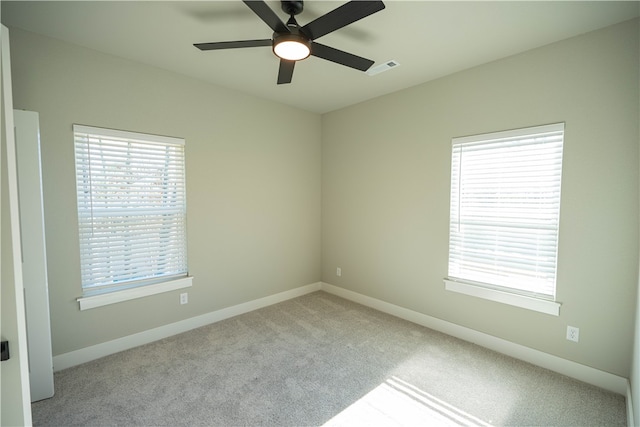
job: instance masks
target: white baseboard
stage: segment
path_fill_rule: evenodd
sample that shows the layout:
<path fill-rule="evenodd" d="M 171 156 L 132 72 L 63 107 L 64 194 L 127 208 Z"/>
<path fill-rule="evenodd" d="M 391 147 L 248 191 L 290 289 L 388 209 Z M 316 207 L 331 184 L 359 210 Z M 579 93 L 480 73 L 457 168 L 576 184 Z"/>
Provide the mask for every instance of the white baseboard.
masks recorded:
<path fill-rule="evenodd" d="M 633 420 L 633 412 L 631 408 L 630 389 L 627 379 L 546 353 L 417 312 L 326 283 L 318 282 L 223 309 L 138 333 L 52 357 L 55 372 L 122 351 L 162 339 L 197 328 L 316 291 L 321 290 L 415 323 L 482 346 L 602 388 L 627 396 L 627 405 L 628 419 Z"/>
<path fill-rule="evenodd" d="M 318 282 L 304 286 L 223 309 L 138 333 L 63 354 L 53 357 L 54 372 L 85 363 L 102 357 L 152 342 L 242 314 L 307 294 L 321 289 L 321 283 Z"/>
<path fill-rule="evenodd" d="M 474 330 L 398 306 L 323 282 L 321 286 L 321 290 L 409 321 L 461 339 L 556 372 L 592 385 L 626 396 L 628 392 L 628 379 L 571 361 Z M 627 398 L 628 408 L 630 402 Z"/>
<path fill-rule="evenodd" d="M 638 427 L 640 424 L 640 418 L 637 423 L 634 422 L 634 412 L 633 401 L 632 390 L 630 381 L 627 381 L 626 399 L 627 417 L 627 423 L 628 427 Z"/>

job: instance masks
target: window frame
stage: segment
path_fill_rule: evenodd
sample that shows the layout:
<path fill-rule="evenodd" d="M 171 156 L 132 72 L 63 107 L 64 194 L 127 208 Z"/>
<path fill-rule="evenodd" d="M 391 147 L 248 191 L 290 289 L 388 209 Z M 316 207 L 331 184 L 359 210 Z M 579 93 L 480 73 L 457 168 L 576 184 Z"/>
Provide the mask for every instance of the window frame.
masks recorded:
<path fill-rule="evenodd" d="M 557 279 L 557 258 L 559 243 L 560 192 L 562 169 L 562 157 L 564 149 L 564 143 L 565 123 L 560 123 L 468 136 L 452 139 L 451 157 L 450 208 L 450 226 L 449 235 L 448 274 L 444 281 L 446 290 L 460 293 L 532 310 L 552 315 L 558 316 L 561 305 L 556 299 Z M 465 277 L 453 277 L 451 270 L 453 241 L 452 242 L 453 232 L 452 226 L 454 219 L 454 200 L 458 200 L 461 183 L 454 187 L 458 179 L 453 176 L 455 163 L 459 161 L 453 158 L 456 146 L 487 143 L 488 145 L 491 141 L 522 140 L 530 137 L 547 133 L 561 133 L 558 175 L 556 184 L 558 189 L 557 201 L 558 207 L 555 213 L 555 257 L 553 267 L 553 294 L 535 292 L 488 282 L 484 283 L 471 279 L 472 274 Z M 460 208 L 455 208 L 458 213 Z M 496 212 L 500 211 L 494 208 Z"/>
<path fill-rule="evenodd" d="M 188 272 L 186 216 L 186 192 L 185 139 L 179 138 L 73 124 L 74 157 L 77 198 L 76 202 L 82 275 L 81 282 L 82 296 L 77 299 L 81 310 L 88 309 L 192 286 L 192 278 Z M 83 227 L 96 231 L 94 221 L 99 222 L 105 217 L 108 230 L 122 227 L 111 224 L 112 218 L 119 218 L 129 225 L 115 234 L 115 238 L 107 238 L 107 249 L 111 252 L 110 244 L 125 241 L 133 235 L 129 230 L 132 225 L 142 225 L 148 233 L 159 232 L 158 243 L 151 238 L 145 238 L 144 248 L 132 252 L 123 244 L 121 253 L 126 260 L 115 264 L 125 264 L 130 262 L 131 257 L 154 249 L 158 251 L 157 262 L 177 252 L 179 261 L 170 262 L 170 267 L 160 266 L 153 269 L 143 266 L 139 277 L 106 273 L 106 278 L 88 278 L 93 275 L 88 266 L 93 262 L 104 262 L 105 257 L 91 258 L 93 239 L 82 234 Z M 87 186 L 86 180 L 111 179 L 123 172 L 135 173 L 138 181 L 146 174 L 156 181 L 161 178 L 166 188 L 141 193 L 139 188 L 116 189 L 112 192 L 123 200 L 114 206 L 121 212 L 131 209 L 132 214 L 110 214 L 108 203 L 102 203 L 101 208 L 93 207 L 111 193 L 103 189 L 97 190 Z M 89 158 L 92 143 L 95 151 L 99 145 L 102 150 L 112 149 L 114 165 L 125 165 L 116 171 L 103 169 L 92 174 Z M 170 237 L 170 242 L 177 245 L 175 251 L 167 249 L 167 240 L 159 236 L 164 234 L 166 217 L 168 226 L 177 231 L 177 237 Z M 152 166 L 152 155 L 163 152 L 163 166 Z M 149 218 L 162 218 L 162 226 L 148 224 Z M 150 209 L 144 205 L 149 205 L 152 212 L 149 216 L 139 212 Z M 99 285 L 87 284 L 95 280 L 102 280 Z M 167 214 L 158 214 L 166 210 Z M 136 168 L 129 166 L 132 162 Z M 88 202 L 92 207 L 86 208 Z M 113 262 L 108 255 L 109 263 Z"/>

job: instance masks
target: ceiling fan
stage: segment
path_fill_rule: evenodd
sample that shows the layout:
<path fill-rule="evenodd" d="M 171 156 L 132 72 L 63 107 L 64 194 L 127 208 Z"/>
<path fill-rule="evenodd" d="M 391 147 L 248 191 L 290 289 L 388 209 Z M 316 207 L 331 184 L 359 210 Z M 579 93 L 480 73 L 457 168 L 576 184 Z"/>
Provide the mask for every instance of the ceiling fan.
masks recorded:
<path fill-rule="evenodd" d="M 274 31 L 273 37 L 269 39 L 197 43 L 193 45 L 203 51 L 210 50 L 271 46 L 275 55 L 279 57 L 280 61 L 277 84 L 286 84 L 291 82 L 296 61 L 305 59 L 311 55 L 362 71 L 369 69 L 374 61 L 340 50 L 318 43 L 315 40 L 385 8 L 384 2 L 378 1 L 352 0 L 303 26 L 298 25 L 295 16 L 303 11 L 303 1 L 281 1 L 281 9 L 291 17 L 285 25 L 272 9 L 262 0 L 242 0 L 246 5 Z"/>

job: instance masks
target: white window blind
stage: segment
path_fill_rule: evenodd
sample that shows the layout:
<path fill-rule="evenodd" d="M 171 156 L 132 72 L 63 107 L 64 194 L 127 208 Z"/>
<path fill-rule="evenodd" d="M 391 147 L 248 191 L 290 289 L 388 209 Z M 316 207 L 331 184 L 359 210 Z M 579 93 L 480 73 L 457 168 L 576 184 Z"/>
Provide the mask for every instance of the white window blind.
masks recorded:
<path fill-rule="evenodd" d="M 187 275 L 186 232 L 186 198 L 183 139 L 75 125 L 74 132 L 82 287 L 86 294 L 140 286 Z"/>
<path fill-rule="evenodd" d="M 544 299 L 555 299 L 558 235 L 564 123 L 453 139 L 451 181 L 449 264 L 449 279 Z"/>

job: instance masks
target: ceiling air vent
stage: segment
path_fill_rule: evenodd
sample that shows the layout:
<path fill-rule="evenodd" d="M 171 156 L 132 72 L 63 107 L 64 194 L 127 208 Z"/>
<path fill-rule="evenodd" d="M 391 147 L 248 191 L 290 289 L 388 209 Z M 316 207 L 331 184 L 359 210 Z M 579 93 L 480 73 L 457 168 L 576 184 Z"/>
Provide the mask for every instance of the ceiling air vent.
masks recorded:
<path fill-rule="evenodd" d="M 380 73 L 387 71 L 400 65 L 396 60 L 391 60 L 384 63 L 371 68 L 366 71 L 366 72 L 369 76 L 373 76 Z"/>

